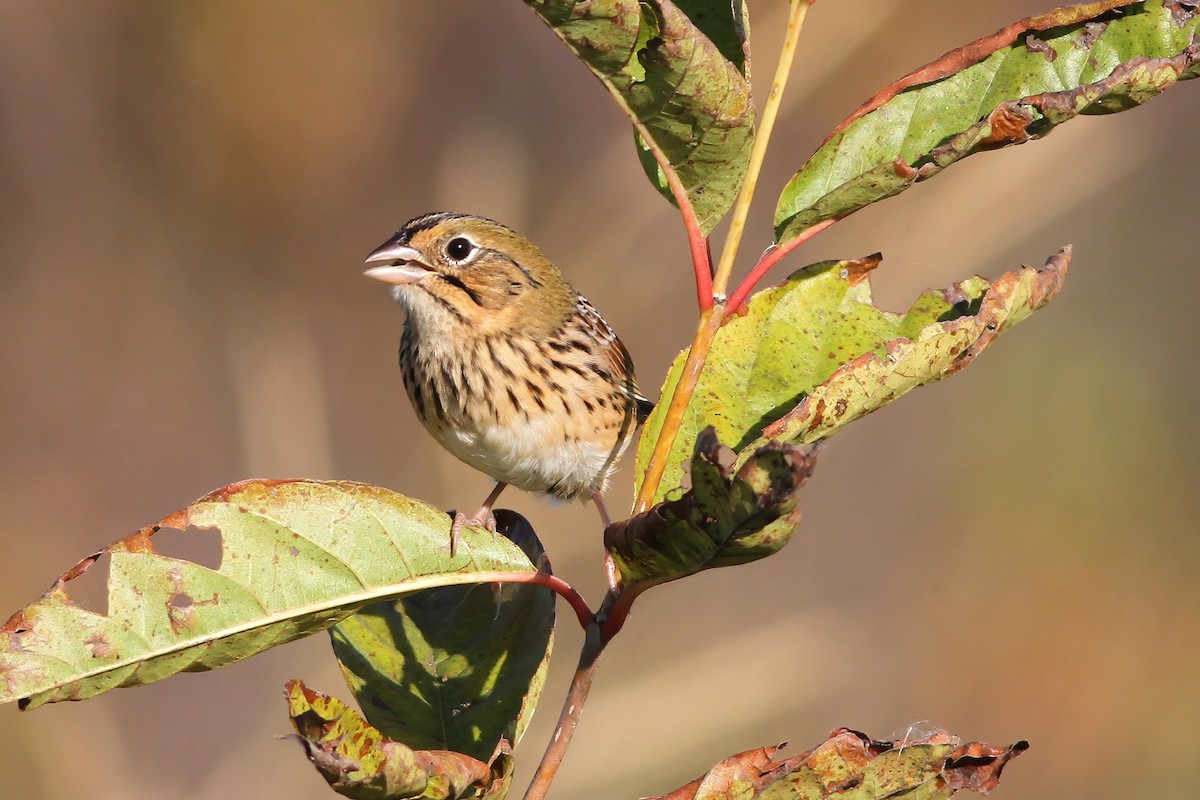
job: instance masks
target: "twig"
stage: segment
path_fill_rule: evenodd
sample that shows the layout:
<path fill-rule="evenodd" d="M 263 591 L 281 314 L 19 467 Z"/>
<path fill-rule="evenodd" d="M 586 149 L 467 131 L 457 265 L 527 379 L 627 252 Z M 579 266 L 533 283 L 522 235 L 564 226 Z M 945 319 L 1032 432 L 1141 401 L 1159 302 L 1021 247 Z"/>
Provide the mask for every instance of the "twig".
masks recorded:
<path fill-rule="evenodd" d="M 593 622 L 585 629 L 585 638 L 577 668 L 572 680 L 555 730 L 530 785 L 525 794 L 524 800 L 543 800 L 556 774 L 575 731 L 601 655 L 606 643 L 601 637 L 598 623 Z"/>
<path fill-rule="evenodd" d="M 695 277 L 698 305 L 702 314 L 713 307 L 713 301 L 711 255 L 706 237 L 701 229 L 688 193 L 665 152 L 651 136 L 644 123 L 634 119 L 633 126 L 655 159 L 665 178 L 682 218 L 688 240 Z"/>
<path fill-rule="evenodd" d="M 700 323 L 678 382 L 672 395 L 659 435 L 647 464 L 633 511 L 635 515 L 644 512 L 651 506 L 663 474 L 681 422 L 698 380 L 713 339 L 722 324 L 724 317 L 719 306 L 701 315 Z"/>
<path fill-rule="evenodd" d="M 836 223 L 838 219 L 829 219 L 815 224 L 784 244 L 774 247 L 767 251 L 747 275 L 729 299 L 725 310 L 727 316 L 734 314 L 757 284 L 775 264 L 796 247 L 812 238 Z"/>
<path fill-rule="evenodd" d="M 582 628 L 586 628 L 593 623 L 595 616 L 582 596 L 570 584 L 554 575 L 543 572 L 498 572 L 483 572 L 472 574 L 472 582 L 487 583 L 521 583 L 539 585 L 551 589 L 566 600 L 575 612 Z"/>
<path fill-rule="evenodd" d="M 812 0 L 791 0 L 791 4 L 786 32 L 770 90 L 767 97 L 747 168 L 746 175 L 733 208 L 730 227 L 726 237 L 713 281 L 713 291 L 719 296 L 725 293 L 740 244 L 751 204 L 792 64 L 805 17 Z"/>
<path fill-rule="evenodd" d="M 641 588 L 635 589 L 625 588 L 614 593 L 610 591 L 605 600 L 597 617 L 601 624 L 601 638 L 606 643 L 618 634 L 628 618 L 633 602 L 645 589 L 650 588 L 650 584 L 642 584 Z"/>

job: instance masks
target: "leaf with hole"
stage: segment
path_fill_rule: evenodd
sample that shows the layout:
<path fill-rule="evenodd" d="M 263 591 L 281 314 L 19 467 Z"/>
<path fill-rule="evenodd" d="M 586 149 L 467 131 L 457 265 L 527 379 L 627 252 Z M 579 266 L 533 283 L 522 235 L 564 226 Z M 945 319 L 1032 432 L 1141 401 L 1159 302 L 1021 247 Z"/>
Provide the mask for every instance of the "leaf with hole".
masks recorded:
<path fill-rule="evenodd" d="M 147 684 L 180 672 L 214 669 L 334 625 L 366 605 L 430 588 L 480 582 L 480 575 L 535 571 L 525 554 L 514 543 L 478 528 L 466 529 L 456 558 L 449 555 L 449 517 L 434 507 L 377 487 L 347 482 L 253 480 L 228 486 L 87 558 L 59 578 L 41 599 L 18 611 L 0 630 L 0 702 L 21 698 L 23 707 L 58 701 L 86 699 L 114 688 Z M 221 564 L 217 570 L 155 552 L 153 536 L 161 528 L 194 528 L 219 528 L 222 546 Z M 104 555 L 109 557 L 107 615 L 84 609 L 69 595 L 70 584 Z"/>
<path fill-rule="evenodd" d="M 671 451 L 655 502 L 681 487 L 700 431 L 711 424 L 720 440 L 737 450 L 740 463 L 769 441 L 814 442 L 915 388 L 961 369 L 998 335 L 1050 300 L 1062 285 L 1069 261 L 1069 249 L 1051 258 L 1044 269 L 1023 268 L 991 282 L 976 277 L 943 290 L 924 293 L 906 314 L 886 312 L 873 305 L 868 275 L 881 261 L 879 255 L 851 261 L 824 262 L 801 269 L 784 282 L 755 294 L 743 315 L 733 318 L 718 332 Z M 642 473 L 665 416 L 667 403 L 660 403 L 647 421 L 639 443 L 637 475 Z M 662 397 L 671 397 L 687 356 L 686 351 L 675 359 L 662 390 Z"/>

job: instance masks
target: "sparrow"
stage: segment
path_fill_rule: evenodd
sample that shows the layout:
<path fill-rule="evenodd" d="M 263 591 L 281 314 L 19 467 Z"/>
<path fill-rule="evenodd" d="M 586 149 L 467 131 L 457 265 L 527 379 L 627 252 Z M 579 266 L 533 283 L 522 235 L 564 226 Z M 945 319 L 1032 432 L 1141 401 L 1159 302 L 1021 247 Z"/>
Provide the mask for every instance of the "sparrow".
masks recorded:
<path fill-rule="evenodd" d="M 451 535 L 452 554 L 463 524 L 494 527 L 490 510 L 506 486 L 566 500 L 592 499 L 606 528 L 611 522 L 602 498 L 620 456 L 655 405 L 638 391 L 631 356 L 607 322 L 532 242 L 500 223 L 474 215 L 440 212 L 413 218 L 368 256 L 366 275 L 390 284 L 394 299 L 407 311 L 399 346 L 399 362 L 405 389 L 419 420 L 441 445 L 467 464 L 497 480 L 495 486 L 470 520 L 456 513 Z"/>

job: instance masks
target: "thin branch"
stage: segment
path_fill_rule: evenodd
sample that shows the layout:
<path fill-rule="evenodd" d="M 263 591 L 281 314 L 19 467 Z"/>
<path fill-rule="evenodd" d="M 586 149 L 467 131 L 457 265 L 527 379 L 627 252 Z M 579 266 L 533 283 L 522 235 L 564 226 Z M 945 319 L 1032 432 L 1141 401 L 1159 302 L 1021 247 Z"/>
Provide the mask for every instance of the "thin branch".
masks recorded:
<path fill-rule="evenodd" d="M 727 234 L 713 282 L 713 290 L 719 297 L 725 294 L 734 263 L 741 241 L 749 211 L 792 64 L 805 17 L 812 0 L 791 0 L 787 29 L 770 90 L 763 108 L 763 113 L 752 150 L 745 177 L 734 206 L 729 230 Z"/>
<path fill-rule="evenodd" d="M 645 470 L 640 490 L 634 506 L 634 514 L 642 513 L 650 507 L 662 477 L 681 422 L 702 370 L 713 339 L 723 321 L 722 307 L 717 307 L 701 315 L 700 323 L 678 382 L 673 393 L 657 440 Z"/>
<path fill-rule="evenodd" d="M 605 642 L 601 637 L 598 623 L 593 623 L 587 627 L 578 665 L 567 694 L 554 733 L 523 800 L 544 800 L 577 727 Z"/>
<path fill-rule="evenodd" d="M 773 247 L 764 254 L 743 280 L 729 300 L 726 307 L 726 316 L 735 313 L 757 284 L 775 264 L 794 249 L 836 223 L 838 219 L 829 219 L 815 224 L 784 244 Z"/>
<path fill-rule="evenodd" d="M 653 156 L 664 176 L 681 215 L 687 235 L 695 277 L 698 305 L 702 313 L 712 308 L 713 304 L 711 253 L 687 191 L 665 152 L 651 136 L 644 123 L 634 119 L 634 127 Z"/>

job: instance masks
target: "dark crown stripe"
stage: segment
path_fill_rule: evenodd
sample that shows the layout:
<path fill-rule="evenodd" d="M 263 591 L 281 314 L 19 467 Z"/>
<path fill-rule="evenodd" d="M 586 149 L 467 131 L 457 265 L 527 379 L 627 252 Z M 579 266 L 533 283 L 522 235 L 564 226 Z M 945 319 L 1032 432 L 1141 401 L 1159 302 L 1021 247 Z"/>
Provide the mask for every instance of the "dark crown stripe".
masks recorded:
<path fill-rule="evenodd" d="M 430 212 L 412 219 L 400 227 L 395 236 L 395 240 L 402 244 L 410 241 L 412 236 L 419 232 L 432 228 L 444 222 L 455 219 L 472 218 L 479 219 L 509 230 L 506 226 L 493 220 L 475 215 L 456 212 Z"/>
<path fill-rule="evenodd" d="M 467 216 L 461 213 L 447 212 L 432 212 L 417 217 L 407 222 L 398 230 L 395 238 L 402 242 L 408 242 L 414 234 L 433 227 L 445 221 Z"/>

